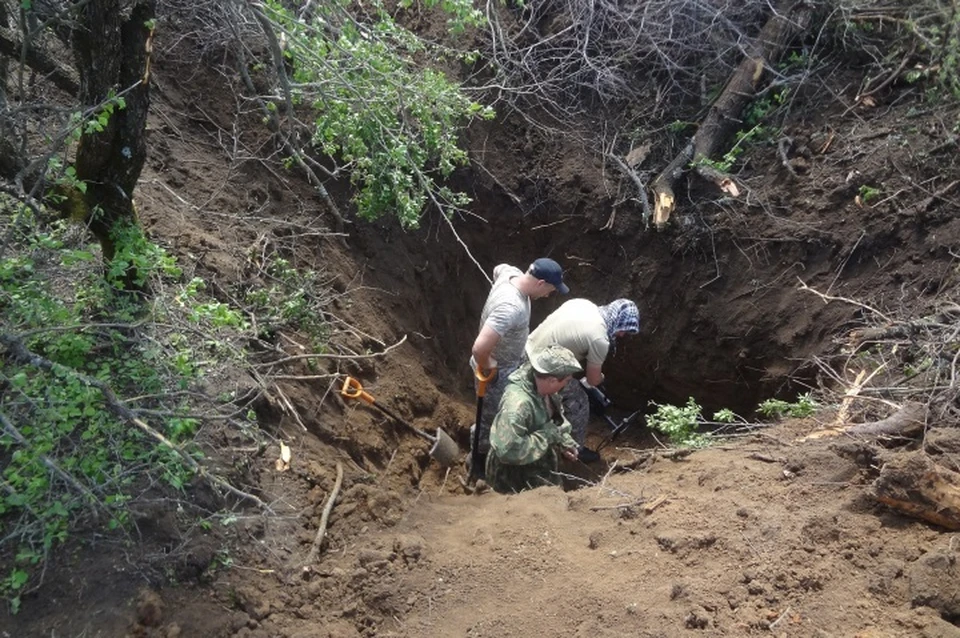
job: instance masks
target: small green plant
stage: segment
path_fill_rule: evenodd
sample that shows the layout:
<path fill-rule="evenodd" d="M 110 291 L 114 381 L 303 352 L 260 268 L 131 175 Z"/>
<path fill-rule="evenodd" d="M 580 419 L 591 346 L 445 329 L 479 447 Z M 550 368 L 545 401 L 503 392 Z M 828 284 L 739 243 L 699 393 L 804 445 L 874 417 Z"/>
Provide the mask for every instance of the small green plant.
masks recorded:
<path fill-rule="evenodd" d="M 799 396 L 795 402 L 789 402 L 782 400 L 772 398 L 764 401 L 758 406 L 757 411 L 762 415 L 769 418 L 777 418 L 785 416 L 793 418 L 802 418 L 811 416 L 819 406 L 809 392 Z"/>
<path fill-rule="evenodd" d="M 151 276 L 158 275 L 173 277 L 179 277 L 182 273 L 174 258 L 158 245 L 148 240 L 139 225 L 134 223 L 122 223 L 114 226 L 110 234 L 117 250 L 108 265 L 107 280 L 118 290 L 126 289 L 125 282 L 129 277 L 138 286 L 143 286 Z"/>
<path fill-rule="evenodd" d="M 312 270 L 298 270 L 285 258 L 270 254 L 266 259 L 266 285 L 249 287 L 243 293 L 243 299 L 249 306 L 249 311 L 256 316 L 261 338 L 268 338 L 278 330 L 285 327 L 300 331 L 310 338 L 312 348 L 318 352 L 324 352 L 331 331 L 324 317 L 324 285 L 320 274 Z"/>
<path fill-rule="evenodd" d="M 739 419 L 738 415 L 728 408 L 724 408 L 713 414 L 713 421 L 717 423 L 734 423 L 741 419 Z"/>
<path fill-rule="evenodd" d="M 174 260 L 135 228 L 118 229 L 118 261 L 125 263 L 111 276 L 122 277 L 133 267 L 138 277 L 156 279 L 158 292 L 149 304 L 120 290 L 103 277 L 96 247 L 72 223 L 48 223 L 0 195 L 0 234 L 8 239 L 0 263 L 0 333 L 20 339 L 24 348 L 44 362 L 10 356 L 0 357 L 0 525 L 0 553 L 13 558 L 0 575 L 0 592 L 15 613 L 33 575 L 40 572 L 47 557 L 69 538 L 78 520 L 103 522 L 101 532 L 124 529 L 130 523 L 129 504 L 147 484 L 182 489 L 195 477 L 181 455 L 149 438 L 142 430 L 117 415 L 111 400 L 121 402 L 195 459 L 203 458 L 192 442 L 201 424 L 186 401 L 194 379 L 209 365 L 197 354 L 215 352 L 221 362 L 234 354 L 223 345 L 230 334 L 243 325 L 239 312 L 203 296 L 201 282 L 178 288 L 170 278 L 181 274 Z M 180 331 L 152 323 L 161 312 L 184 328 Z"/>
<path fill-rule="evenodd" d="M 859 202 L 865 206 L 869 204 L 871 201 L 876 199 L 883 192 L 878 188 L 868 185 L 861 185 L 858 192 Z"/>
<path fill-rule="evenodd" d="M 766 130 L 761 124 L 757 124 L 747 131 L 738 131 L 736 135 L 736 143 L 726 152 L 721 160 L 712 160 L 708 158 L 700 158 L 691 166 L 701 165 L 705 165 L 725 173 L 730 172 L 737 160 L 743 153 L 747 145 L 752 142 L 755 142 L 768 135 Z"/>
<path fill-rule="evenodd" d="M 702 408 L 691 396 L 685 406 L 677 406 L 666 404 L 649 403 L 657 408 L 653 414 L 647 416 L 647 425 L 652 428 L 667 435 L 673 444 L 685 447 L 704 447 L 710 444 L 710 436 L 696 432 L 702 420 Z"/>

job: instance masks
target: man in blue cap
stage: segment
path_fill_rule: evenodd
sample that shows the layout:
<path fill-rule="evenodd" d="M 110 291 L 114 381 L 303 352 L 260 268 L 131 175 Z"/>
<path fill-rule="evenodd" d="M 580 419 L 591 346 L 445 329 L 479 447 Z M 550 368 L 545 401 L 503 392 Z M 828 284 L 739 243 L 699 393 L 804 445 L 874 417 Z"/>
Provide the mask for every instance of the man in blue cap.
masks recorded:
<path fill-rule="evenodd" d="M 526 272 L 507 264 L 500 264 L 493 271 L 493 284 L 481 313 L 479 332 L 472 347 L 471 370 L 491 379 L 487 384 L 480 417 L 474 427 L 479 429 L 478 467 L 471 469 L 474 477 L 483 478 L 486 455 L 489 449 L 489 435 L 492 422 L 509 376 L 520 365 L 529 332 L 531 299 L 544 298 L 555 292 L 566 295 L 570 289 L 563 283 L 563 270 L 557 262 L 548 258 L 539 258 L 530 265 Z M 471 462 L 474 455 L 472 447 L 476 437 L 471 430 Z"/>

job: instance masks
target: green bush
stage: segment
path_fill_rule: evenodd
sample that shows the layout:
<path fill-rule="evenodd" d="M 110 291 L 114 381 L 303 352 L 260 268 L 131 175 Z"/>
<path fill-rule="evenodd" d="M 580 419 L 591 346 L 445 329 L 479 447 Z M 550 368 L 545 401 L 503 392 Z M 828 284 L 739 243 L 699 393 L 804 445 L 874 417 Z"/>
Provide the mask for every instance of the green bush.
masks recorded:
<path fill-rule="evenodd" d="M 769 399 L 763 402 L 758 406 L 757 411 L 762 415 L 769 418 L 777 418 L 785 416 L 795 418 L 802 418 L 811 416 L 819 406 L 809 392 L 798 397 L 797 401 L 793 403 L 778 399 Z"/>
<path fill-rule="evenodd" d="M 677 406 L 666 404 L 650 403 L 658 409 L 652 414 L 647 416 L 647 425 L 653 429 L 666 434 L 673 444 L 685 447 L 704 447 L 710 444 L 710 436 L 696 432 L 702 421 L 702 408 L 691 396 L 685 406 Z"/>

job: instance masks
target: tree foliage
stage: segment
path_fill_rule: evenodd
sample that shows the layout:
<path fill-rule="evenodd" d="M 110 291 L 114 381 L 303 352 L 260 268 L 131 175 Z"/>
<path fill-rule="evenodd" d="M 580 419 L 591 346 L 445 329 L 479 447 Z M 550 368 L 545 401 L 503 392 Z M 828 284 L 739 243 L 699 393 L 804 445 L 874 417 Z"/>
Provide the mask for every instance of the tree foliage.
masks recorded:
<path fill-rule="evenodd" d="M 371 4 L 363 16 L 352 16 L 347 10 L 348 4 L 340 1 L 321 3 L 307 20 L 295 15 L 276 1 L 266 3 L 267 15 L 284 36 L 284 54 L 292 64 L 291 93 L 294 104 L 307 106 L 312 113 L 311 144 L 330 158 L 339 160 L 357 188 L 355 199 L 359 216 L 372 220 L 389 211 L 406 227 L 415 227 L 425 206 L 431 202 L 446 212 L 469 203 L 469 197 L 440 183 L 468 159 L 458 144 L 461 127 L 475 117 L 491 117 L 493 112 L 468 98 L 444 72 L 421 63 L 423 59 L 434 59 L 443 52 L 399 25 L 378 1 Z M 476 18 L 469 12 L 460 19 Z"/>

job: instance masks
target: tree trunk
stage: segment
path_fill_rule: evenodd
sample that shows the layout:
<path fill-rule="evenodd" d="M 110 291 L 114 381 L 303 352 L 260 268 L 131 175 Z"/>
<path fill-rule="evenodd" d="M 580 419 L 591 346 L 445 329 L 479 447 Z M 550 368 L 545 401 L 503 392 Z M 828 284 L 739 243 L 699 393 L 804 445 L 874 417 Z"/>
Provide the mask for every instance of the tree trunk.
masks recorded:
<path fill-rule="evenodd" d="M 122 95 L 126 107 L 116 107 L 102 132 L 84 132 L 79 141 L 75 164 L 77 179 L 86 182 L 86 192 L 72 194 L 74 209 L 72 215 L 83 220 L 100 243 L 105 260 L 110 263 L 117 254 L 119 236 L 126 229 L 140 229 L 133 200 L 133 192 L 144 164 L 146 154 L 145 129 L 149 106 L 150 56 L 156 0 L 135 0 L 132 6 L 122 0 L 93 0 L 79 13 L 80 27 L 74 33 L 73 48 L 80 79 L 79 101 L 86 109 L 104 103 L 114 95 Z M 141 288 L 144 280 L 131 264 L 122 278 L 127 288 Z"/>
<path fill-rule="evenodd" d="M 755 40 L 747 46 L 745 57 L 728 81 L 723 91 L 711 106 L 692 140 L 657 177 L 651 185 L 654 195 L 654 223 L 661 228 L 669 219 L 675 205 L 674 183 L 690 164 L 709 159 L 728 143 L 729 138 L 741 127 L 741 115 L 745 107 L 754 99 L 764 70 L 779 58 L 793 38 L 807 28 L 812 14 L 811 5 L 793 0 L 779 0 L 773 13 Z M 717 176 L 708 176 L 715 182 Z"/>
<path fill-rule="evenodd" d="M 901 511 L 912 517 L 919 518 L 951 530 L 960 530 L 960 474 L 937 465 L 924 452 L 913 452 L 904 460 L 899 459 L 886 463 L 874 485 L 875 498 L 880 502 Z"/>

